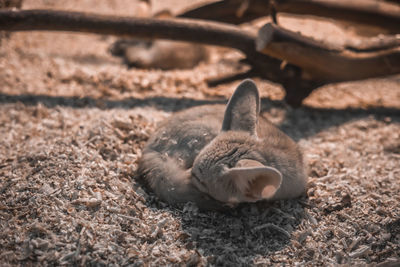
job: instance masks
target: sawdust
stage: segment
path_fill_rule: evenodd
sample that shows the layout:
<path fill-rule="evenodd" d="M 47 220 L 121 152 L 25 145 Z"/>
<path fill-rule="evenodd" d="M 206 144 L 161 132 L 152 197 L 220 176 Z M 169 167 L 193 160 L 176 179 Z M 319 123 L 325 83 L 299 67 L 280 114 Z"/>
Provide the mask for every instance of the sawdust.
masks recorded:
<path fill-rule="evenodd" d="M 240 53 L 224 49 L 214 49 L 214 60 L 199 65 L 193 70 L 179 70 L 171 71 L 128 69 L 106 52 L 114 37 L 61 33 L 15 33 L 0 45 L 0 259 L 3 265 L 112 265 L 221 265 L 225 266 L 272 265 L 355 265 L 400 263 L 400 80 L 398 76 L 326 86 L 314 92 L 300 109 L 293 109 L 282 103 L 283 91 L 279 86 L 256 78 L 261 91 L 263 112 L 276 124 L 301 144 L 308 158 L 310 182 L 307 197 L 295 200 L 245 205 L 226 213 L 201 212 L 189 203 L 182 210 L 174 209 L 159 201 L 149 192 L 144 191 L 133 179 L 142 148 L 158 122 L 174 111 L 201 104 L 225 102 L 237 83 L 208 88 L 204 79 L 233 71 L 241 66 L 237 63 Z M 127 10 L 134 10 L 136 2 L 112 1 L 94 6 L 92 1 L 32 1 L 25 2 L 23 8 L 67 8 L 112 14 L 126 14 Z M 304 20 L 301 25 L 313 32 L 315 28 L 310 20 Z M 342 38 L 335 27 L 331 32 Z M 288 26 L 297 22 L 287 19 Z"/>

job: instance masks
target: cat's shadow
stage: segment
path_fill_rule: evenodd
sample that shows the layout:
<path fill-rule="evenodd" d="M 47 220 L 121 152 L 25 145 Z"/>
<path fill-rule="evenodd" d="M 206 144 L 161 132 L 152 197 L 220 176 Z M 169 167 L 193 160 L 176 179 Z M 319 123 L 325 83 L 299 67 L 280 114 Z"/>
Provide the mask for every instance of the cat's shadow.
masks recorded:
<path fill-rule="evenodd" d="M 159 210 L 165 210 L 171 214 L 181 222 L 182 232 L 180 236 L 184 245 L 188 249 L 194 249 L 206 259 L 208 264 L 219 266 L 247 266 L 256 263 L 266 264 L 263 260 L 275 251 L 281 250 L 291 242 L 293 231 L 299 228 L 299 224 L 306 218 L 305 213 L 305 208 L 307 200 L 304 198 L 271 202 L 261 202 L 250 204 L 242 204 L 234 208 L 221 211 L 200 211 L 194 204 L 188 203 L 182 207 L 178 208 L 170 207 L 166 204 L 156 200 L 156 197 L 150 197 L 149 207 Z M 192 259 L 192 263 L 197 264 L 196 259 Z"/>

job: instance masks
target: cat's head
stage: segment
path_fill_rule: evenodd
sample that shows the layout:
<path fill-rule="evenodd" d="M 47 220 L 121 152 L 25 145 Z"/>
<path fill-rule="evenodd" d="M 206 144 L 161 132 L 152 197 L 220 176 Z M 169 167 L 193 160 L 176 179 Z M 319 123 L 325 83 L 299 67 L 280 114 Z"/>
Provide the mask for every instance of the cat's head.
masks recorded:
<path fill-rule="evenodd" d="M 258 90 L 253 81 L 247 79 L 238 86 L 227 105 L 222 125 L 221 131 L 211 143 L 204 147 L 195 160 L 192 169 L 192 180 L 196 187 L 201 191 L 220 201 L 233 205 L 242 202 L 254 202 L 273 197 L 281 185 L 282 175 L 277 169 L 266 165 L 262 157 L 258 155 L 256 147 L 260 144 L 257 135 L 257 122 L 260 109 L 260 100 Z"/>

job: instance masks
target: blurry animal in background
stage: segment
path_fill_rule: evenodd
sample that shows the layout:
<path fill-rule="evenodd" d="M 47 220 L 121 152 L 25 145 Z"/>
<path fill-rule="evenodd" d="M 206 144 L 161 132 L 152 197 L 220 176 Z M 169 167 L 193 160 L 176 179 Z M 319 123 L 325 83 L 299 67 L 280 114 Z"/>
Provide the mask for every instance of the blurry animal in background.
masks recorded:
<path fill-rule="evenodd" d="M 138 175 L 155 193 L 162 200 L 172 204 L 195 202 L 201 209 L 210 210 L 221 209 L 227 206 L 232 207 L 240 203 L 293 198 L 300 196 L 305 192 L 307 178 L 302 153 L 295 142 L 266 119 L 259 115 L 260 109 L 260 100 L 257 86 L 250 80 L 245 80 L 237 88 L 226 107 L 222 105 L 211 105 L 196 107 L 177 113 L 162 123 L 144 148 L 142 157 L 139 163 Z"/>
<path fill-rule="evenodd" d="M 199 64 L 199 63 L 208 59 L 208 51 L 206 46 L 184 42 L 164 40 L 147 41 L 135 39 L 128 39 L 126 40 L 122 39 L 115 42 L 110 49 L 110 52 L 115 56 L 121 57 L 126 65 L 130 67 L 145 68 L 145 69 L 156 68 L 165 70 L 174 69 L 185 69 L 192 68 Z"/>
<path fill-rule="evenodd" d="M 206 46 L 202 45 L 179 41 L 163 40 L 156 40 L 126 39 L 121 39 L 113 43 L 109 50 L 111 54 L 122 58 L 124 63 L 129 67 L 149 69 L 153 68 L 166 70 L 175 69 L 189 69 L 194 67 L 203 61 L 207 61 L 209 57 L 209 52 Z M 161 19 L 172 19 L 174 16 L 169 10 L 162 10 L 151 17 Z M 142 1 L 141 4 L 143 12 L 142 12 L 141 16 L 149 16 L 150 12 L 150 3 L 147 1 Z M 148 8 L 146 11 L 146 3 Z"/>

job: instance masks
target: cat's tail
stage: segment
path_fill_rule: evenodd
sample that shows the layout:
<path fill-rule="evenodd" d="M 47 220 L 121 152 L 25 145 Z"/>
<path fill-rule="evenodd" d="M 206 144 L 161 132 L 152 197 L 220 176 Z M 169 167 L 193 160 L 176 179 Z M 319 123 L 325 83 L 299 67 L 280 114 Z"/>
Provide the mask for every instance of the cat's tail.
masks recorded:
<path fill-rule="evenodd" d="M 202 210 L 221 210 L 226 208 L 223 203 L 216 200 L 198 190 L 192 183 L 190 170 L 185 170 L 176 163 L 175 160 L 165 156 L 158 152 L 153 150 L 146 150 L 139 162 L 137 179 L 142 183 L 151 188 L 160 199 L 172 205 L 178 206 L 188 202 L 193 202 Z"/>

